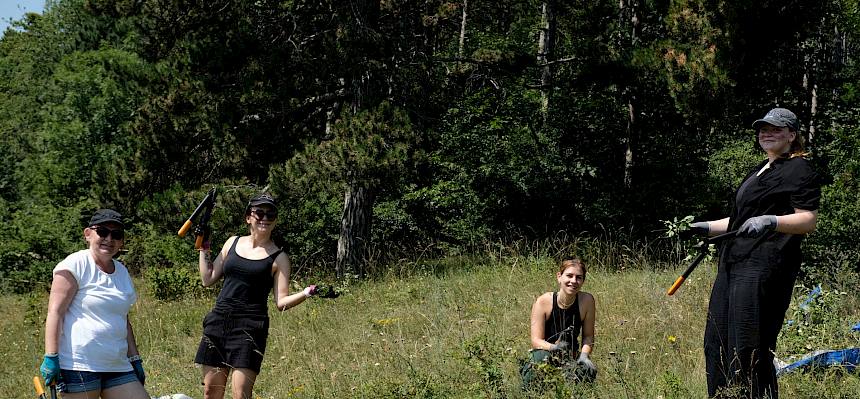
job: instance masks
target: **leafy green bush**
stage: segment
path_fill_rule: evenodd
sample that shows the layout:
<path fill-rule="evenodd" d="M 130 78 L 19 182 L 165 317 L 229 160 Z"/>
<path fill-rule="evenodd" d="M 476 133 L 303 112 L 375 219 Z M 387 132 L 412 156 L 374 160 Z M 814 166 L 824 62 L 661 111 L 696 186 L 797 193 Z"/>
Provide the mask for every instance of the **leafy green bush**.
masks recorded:
<path fill-rule="evenodd" d="M 850 298 L 847 292 L 825 288 L 815 289 L 801 287 L 796 293 L 786 317 L 786 322 L 780 333 L 779 342 L 779 352 L 788 355 L 800 355 L 819 349 L 832 349 L 855 345 L 849 322 L 854 321 L 846 317 L 851 313 L 848 302 Z"/>
<path fill-rule="evenodd" d="M 155 268 L 147 270 L 145 274 L 145 279 L 152 294 L 156 299 L 163 300 L 177 300 L 189 297 L 201 296 L 205 291 L 200 282 L 197 271 L 189 268 L 177 267 L 170 267 L 168 268 Z"/>

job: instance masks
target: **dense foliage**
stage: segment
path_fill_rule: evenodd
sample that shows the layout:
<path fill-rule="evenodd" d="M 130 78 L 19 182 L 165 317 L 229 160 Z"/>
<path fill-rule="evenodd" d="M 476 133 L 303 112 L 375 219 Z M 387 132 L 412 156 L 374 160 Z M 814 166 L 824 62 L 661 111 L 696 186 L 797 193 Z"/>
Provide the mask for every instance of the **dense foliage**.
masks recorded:
<path fill-rule="evenodd" d="M 488 241 L 553 237 L 559 232 L 625 231 L 638 241 L 654 238 L 665 219 L 691 214 L 700 218 L 725 216 L 736 180 L 759 158 L 749 124 L 773 106 L 790 107 L 801 117 L 813 159 L 827 182 L 818 231 L 811 236 L 805 271 L 821 277 L 857 269 L 860 253 L 849 236 L 860 227 L 860 190 L 858 186 L 860 91 L 860 9 L 856 0 L 800 1 L 606 1 L 506 0 L 493 2 L 423 1 L 137 0 L 52 0 L 43 14 L 27 14 L 0 38 L 0 273 L 6 289 L 18 289 L 47 277 L 43 271 L 79 245 L 82 222 L 95 207 L 112 206 L 132 219 L 128 261 L 134 270 L 161 269 L 191 261 L 174 232 L 209 187 L 223 188 L 213 224 L 217 241 L 242 231 L 241 209 L 249 194 L 267 189 L 281 199 L 283 216 L 278 238 L 300 265 L 332 265 L 345 236 L 354 234 L 362 260 L 434 255 Z M 345 209 L 355 209 L 363 217 L 347 220 Z"/>

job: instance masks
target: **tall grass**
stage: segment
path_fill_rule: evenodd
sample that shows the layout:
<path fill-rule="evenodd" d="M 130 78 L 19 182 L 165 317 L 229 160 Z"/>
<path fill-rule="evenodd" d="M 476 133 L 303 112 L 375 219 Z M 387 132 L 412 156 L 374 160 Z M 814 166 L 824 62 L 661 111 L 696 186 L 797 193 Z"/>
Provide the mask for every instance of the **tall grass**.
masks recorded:
<path fill-rule="evenodd" d="M 336 299 L 314 298 L 281 314 L 273 311 L 268 350 L 254 393 L 257 398 L 428 398 L 469 397 L 704 398 L 706 390 L 701 338 L 714 265 L 702 264 L 675 296 L 667 298 L 665 291 L 680 270 L 649 255 L 650 247 L 601 245 L 596 241 L 561 236 L 543 243 L 521 241 L 514 245 L 489 245 L 470 255 L 433 260 L 404 261 L 379 278 L 353 284 L 346 294 Z M 597 301 L 597 339 L 593 358 L 599 369 L 598 381 L 592 386 L 564 386 L 539 394 L 521 392 L 518 365 L 527 356 L 530 306 L 540 293 L 555 289 L 555 259 L 576 252 L 591 265 L 584 290 L 593 293 Z M 148 374 L 147 387 L 152 394 L 184 393 L 201 398 L 200 372 L 192 362 L 200 338 L 202 318 L 212 305 L 213 298 L 160 302 L 139 283 L 143 292 L 131 315 Z M 45 295 L 0 297 L 7 316 L 1 319 L 0 348 L 6 361 L 0 363 L 0 389 L 7 398 L 33 397 L 29 382 L 41 361 Z M 860 377 L 839 372 L 822 370 L 806 374 L 792 374 L 780 379 L 781 394 L 788 398 L 823 397 L 860 398 Z M 846 295 L 846 306 L 833 308 L 847 324 L 851 317 L 858 318 L 856 294 Z"/>

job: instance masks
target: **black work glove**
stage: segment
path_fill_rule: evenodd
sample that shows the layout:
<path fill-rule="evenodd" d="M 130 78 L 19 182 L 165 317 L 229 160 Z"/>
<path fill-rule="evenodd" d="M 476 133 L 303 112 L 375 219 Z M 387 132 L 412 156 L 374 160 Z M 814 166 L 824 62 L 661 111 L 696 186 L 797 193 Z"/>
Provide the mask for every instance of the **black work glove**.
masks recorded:
<path fill-rule="evenodd" d="M 710 232 L 710 224 L 707 222 L 694 222 L 696 223 L 691 223 L 687 229 L 680 232 L 678 234 L 681 239 L 687 239 L 696 236 L 707 236 Z"/>
<path fill-rule="evenodd" d="M 755 238 L 763 235 L 769 231 L 774 230 L 777 226 L 777 219 L 775 215 L 763 215 L 761 216 L 757 216 L 747 219 L 738 230 L 736 234 L 738 236 Z"/>

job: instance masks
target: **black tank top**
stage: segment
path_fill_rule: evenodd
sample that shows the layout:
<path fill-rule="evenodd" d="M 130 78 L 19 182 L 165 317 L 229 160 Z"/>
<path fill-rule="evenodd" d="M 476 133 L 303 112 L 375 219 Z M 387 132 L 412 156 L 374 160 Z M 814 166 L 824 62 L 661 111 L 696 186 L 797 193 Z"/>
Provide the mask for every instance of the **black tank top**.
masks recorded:
<path fill-rule="evenodd" d="M 273 287 L 274 279 L 272 271 L 272 267 L 275 259 L 283 250 L 278 250 L 266 258 L 258 260 L 247 259 L 237 254 L 236 247 L 240 237 L 236 237 L 223 263 L 224 273 L 224 284 L 216 301 L 215 310 L 230 314 L 244 314 L 267 315 L 267 303 L 269 293 Z"/>
<path fill-rule="evenodd" d="M 553 292 L 553 303 L 551 312 L 549 317 L 545 322 L 544 330 L 546 339 L 549 343 L 554 343 L 560 339 L 569 343 L 569 350 L 574 352 L 579 350 L 579 345 L 578 338 L 580 334 L 582 326 L 582 322 L 578 304 L 579 294 L 578 292 L 573 304 L 566 309 L 561 309 L 558 304 L 557 299 L 557 292 Z"/>

